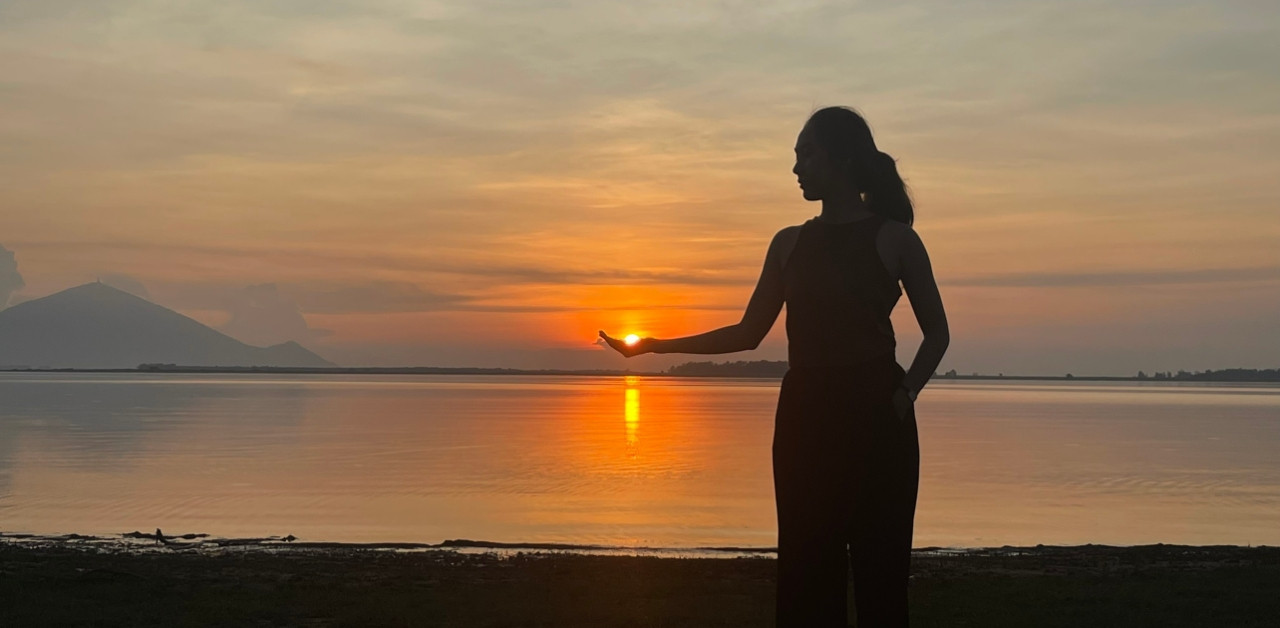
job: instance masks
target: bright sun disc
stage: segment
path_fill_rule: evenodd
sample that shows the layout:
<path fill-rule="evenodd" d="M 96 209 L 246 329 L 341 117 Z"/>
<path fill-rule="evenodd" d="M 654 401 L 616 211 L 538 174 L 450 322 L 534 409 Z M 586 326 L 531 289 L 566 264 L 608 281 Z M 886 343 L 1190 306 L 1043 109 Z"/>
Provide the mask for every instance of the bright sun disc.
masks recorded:
<path fill-rule="evenodd" d="M 630 345 L 634 345 L 640 341 L 640 337 L 635 334 L 628 334 L 624 339 L 625 344 Z"/>

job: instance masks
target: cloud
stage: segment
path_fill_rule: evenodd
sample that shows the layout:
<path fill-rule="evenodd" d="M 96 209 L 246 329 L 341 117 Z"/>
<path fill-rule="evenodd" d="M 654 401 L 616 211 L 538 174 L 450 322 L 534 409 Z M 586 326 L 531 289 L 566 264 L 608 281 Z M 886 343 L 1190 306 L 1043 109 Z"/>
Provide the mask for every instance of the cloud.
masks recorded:
<path fill-rule="evenodd" d="M 562 312 L 658 310 L 740 310 L 743 303 L 721 304 L 708 300 L 646 305 L 639 309 L 635 304 L 598 302 L 585 304 L 574 301 L 529 303 L 518 294 L 504 298 L 505 294 L 467 294 L 429 289 L 410 282 L 375 280 L 333 280 L 294 282 L 275 282 L 246 288 L 215 282 L 158 283 L 156 292 L 162 305 L 180 310 L 222 311 L 241 314 L 240 325 L 262 316 L 258 309 L 270 309 L 280 321 L 270 326 L 274 329 L 302 329 L 293 313 L 324 315 L 367 315 L 438 312 L 544 313 Z M 551 275 L 545 283 L 530 284 L 533 292 L 546 293 L 546 286 L 553 284 Z M 265 300 L 276 304 L 267 308 L 260 302 Z M 328 335 L 322 330 L 313 330 L 313 334 Z"/>
<path fill-rule="evenodd" d="M 4 308 L 8 303 L 11 295 L 25 286 L 25 282 L 18 271 L 16 258 L 13 252 L 0 245 L 0 309 Z"/>
<path fill-rule="evenodd" d="M 938 280 L 942 284 L 948 286 L 979 287 L 1108 287 L 1234 283 L 1241 282 L 1280 281 L 1280 266 L 1243 268 L 1213 268 L 1186 270 L 1126 271 L 1077 273 L 1065 272 L 1046 272 L 977 276 Z"/>
<path fill-rule="evenodd" d="M 259 284 L 248 286 L 232 294 L 227 308 L 231 315 L 230 319 L 220 330 L 245 343 L 256 346 L 268 346 L 290 341 L 304 343 L 324 336 L 328 332 L 310 328 L 295 302 L 280 293 L 275 284 Z"/>
<path fill-rule="evenodd" d="M 380 281 L 347 282 L 326 281 L 287 284 L 287 290 L 296 300 L 298 307 L 303 311 L 320 314 L 347 313 L 377 313 L 433 311 L 456 308 L 469 301 L 468 297 L 425 289 L 409 282 Z"/>

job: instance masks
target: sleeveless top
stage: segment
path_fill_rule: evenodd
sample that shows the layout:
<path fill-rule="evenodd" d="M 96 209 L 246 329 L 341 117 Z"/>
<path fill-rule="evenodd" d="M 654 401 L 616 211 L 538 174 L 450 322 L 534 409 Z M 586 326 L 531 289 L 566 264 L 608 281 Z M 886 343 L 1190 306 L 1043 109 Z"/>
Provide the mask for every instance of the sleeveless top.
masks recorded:
<path fill-rule="evenodd" d="M 784 264 L 783 279 L 790 367 L 829 367 L 854 366 L 894 356 L 896 345 L 890 314 L 902 293 L 897 282 L 891 278 L 876 248 L 877 235 L 886 218 L 877 215 L 851 222 L 835 224 L 811 218 L 801 226 L 794 248 Z"/>

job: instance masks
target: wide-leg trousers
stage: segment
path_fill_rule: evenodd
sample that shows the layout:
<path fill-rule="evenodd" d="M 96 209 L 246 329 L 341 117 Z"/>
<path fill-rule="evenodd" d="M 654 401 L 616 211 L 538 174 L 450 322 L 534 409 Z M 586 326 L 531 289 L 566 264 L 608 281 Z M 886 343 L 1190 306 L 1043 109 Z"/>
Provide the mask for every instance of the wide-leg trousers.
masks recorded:
<path fill-rule="evenodd" d="M 858 628 L 908 627 L 907 591 L 912 533 L 919 478 L 919 444 L 914 412 L 900 419 L 891 401 L 905 374 L 895 360 L 887 359 L 855 367 L 791 368 L 784 377 L 777 409 L 773 447 L 773 462 L 778 525 L 778 565 L 776 623 L 777 628 L 847 628 L 848 580 L 851 570 Z"/>

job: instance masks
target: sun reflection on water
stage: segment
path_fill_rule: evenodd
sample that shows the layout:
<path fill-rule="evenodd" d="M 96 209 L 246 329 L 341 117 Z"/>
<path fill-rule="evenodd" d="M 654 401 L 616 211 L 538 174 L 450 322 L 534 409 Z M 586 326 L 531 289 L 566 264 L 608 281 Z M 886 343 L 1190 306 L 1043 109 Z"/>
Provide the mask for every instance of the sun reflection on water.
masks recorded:
<path fill-rule="evenodd" d="M 636 454 L 635 448 L 638 441 L 638 430 L 640 410 L 640 392 L 638 386 L 640 378 L 636 376 L 626 376 L 624 381 L 626 385 L 624 403 L 624 419 L 628 456 L 633 458 Z"/>

